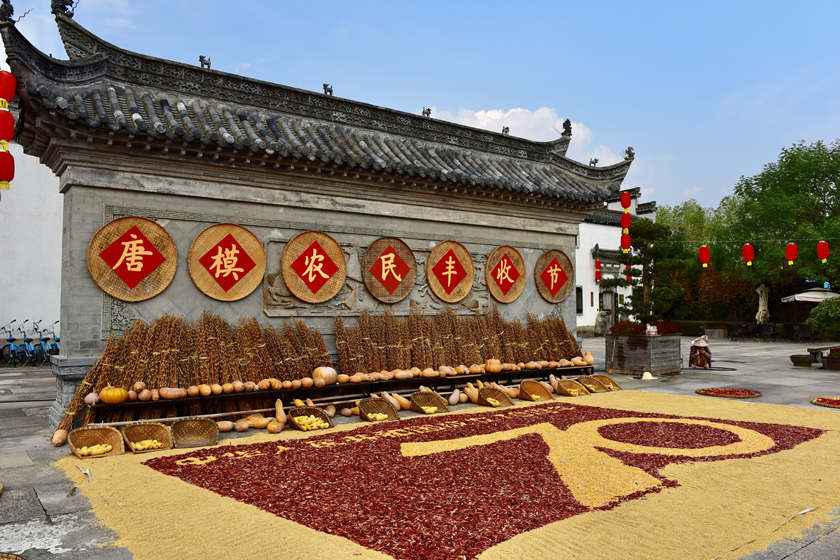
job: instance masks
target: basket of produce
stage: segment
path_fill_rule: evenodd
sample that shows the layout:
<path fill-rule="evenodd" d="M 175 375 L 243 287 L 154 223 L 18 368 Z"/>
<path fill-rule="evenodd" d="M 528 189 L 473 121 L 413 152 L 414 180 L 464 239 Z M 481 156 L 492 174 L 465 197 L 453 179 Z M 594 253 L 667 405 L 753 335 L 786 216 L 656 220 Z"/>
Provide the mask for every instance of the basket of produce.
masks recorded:
<path fill-rule="evenodd" d="M 96 458 L 122 454 L 124 450 L 122 435 L 117 429 L 105 426 L 97 427 L 92 426 L 75 429 L 69 433 L 67 440 L 71 453 L 81 458 Z"/>
<path fill-rule="evenodd" d="M 550 391 L 540 382 L 532 380 L 524 380 L 520 383 L 519 400 L 538 401 L 544 401 L 553 400 L 553 397 Z"/>
<path fill-rule="evenodd" d="M 695 390 L 695 393 L 706 396 L 729 398 L 752 398 L 761 397 L 761 392 L 747 389 L 729 388 L 703 388 Z"/>
<path fill-rule="evenodd" d="M 303 431 L 307 431 L 321 429 L 325 429 L 333 427 L 332 421 L 325 411 L 318 407 L 310 406 L 298 406 L 290 408 L 288 415 L 290 422 L 294 427 Z"/>
<path fill-rule="evenodd" d="M 605 386 L 602 382 L 595 378 L 591 376 L 580 376 L 576 379 L 580 384 L 584 385 L 590 393 L 597 393 L 608 392 L 611 390 Z"/>
<path fill-rule="evenodd" d="M 430 414 L 442 412 L 448 412 L 447 401 L 437 393 L 425 391 L 420 391 L 413 393 L 410 397 L 410 409 L 423 414 Z"/>
<path fill-rule="evenodd" d="M 508 395 L 502 391 L 486 386 L 478 390 L 478 404 L 486 406 L 495 407 L 512 406 L 512 402 Z"/>
<path fill-rule="evenodd" d="M 602 383 L 606 387 L 611 391 L 621 390 L 621 388 L 612 378 L 607 375 L 603 374 L 593 374 L 591 377 Z"/>
<path fill-rule="evenodd" d="M 218 441 L 218 435 L 219 431 L 218 426 L 215 421 L 205 418 L 191 418 L 177 421 L 172 426 L 171 433 L 175 448 L 208 446 L 215 445 Z"/>
<path fill-rule="evenodd" d="M 359 404 L 360 419 L 373 422 L 377 421 L 394 420 L 398 420 L 399 416 L 397 411 L 392 404 L 383 398 L 374 397 L 361 400 Z"/>
<path fill-rule="evenodd" d="M 170 449 L 173 447 L 172 436 L 169 428 L 161 423 L 151 422 L 140 422 L 142 423 L 131 424 L 121 428 L 122 435 L 127 446 L 133 453 L 142 453 L 159 450 Z"/>
<path fill-rule="evenodd" d="M 586 387 L 577 381 L 569 379 L 558 379 L 556 382 L 556 390 L 559 395 L 568 396 L 581 396 L 590 394 Z"/>
<path fill-rule="evenodd" d="M 820 406 L 832 408 L 840 408 L 840 397 L 836 396 L 821 396 L 813 398 L 810 402 L 813 404 Z"/>

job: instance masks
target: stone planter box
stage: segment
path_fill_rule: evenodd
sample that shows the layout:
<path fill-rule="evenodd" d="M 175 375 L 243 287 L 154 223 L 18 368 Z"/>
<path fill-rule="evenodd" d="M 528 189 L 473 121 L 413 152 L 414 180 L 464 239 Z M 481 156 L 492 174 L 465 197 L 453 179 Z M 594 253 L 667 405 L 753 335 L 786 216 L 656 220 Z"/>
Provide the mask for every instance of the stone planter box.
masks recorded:
<path fill-rule="evenodd" d="M 648 371 L 655 376 L 662 375 L 679 374 L 681 367 L 680 334 L 659 336 L 628 336 L 606 335 L 606 369 L 612 367 L 613 373 L 635 375 Z"/>
<path fill-rule="evenodd" d="M 727 328 L 705 328 L 705 335 L 710 339 L 727 339 Z"/>

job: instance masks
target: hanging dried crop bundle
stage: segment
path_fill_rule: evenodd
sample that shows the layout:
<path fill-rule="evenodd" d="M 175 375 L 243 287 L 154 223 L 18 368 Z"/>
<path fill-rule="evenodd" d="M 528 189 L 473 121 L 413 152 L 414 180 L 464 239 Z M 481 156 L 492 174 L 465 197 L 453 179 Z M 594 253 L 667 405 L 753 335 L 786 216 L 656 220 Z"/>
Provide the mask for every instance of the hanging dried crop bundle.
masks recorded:
<path fill-rule="evenodd" d="M 273 376 L 281 380 L 292 380 L 292 378 L 287 361 L 290 356 L 290 348 L 284 336 L 276 331 L 271 327 L 266 327 L 263 332 L 264 339 L 266 344 L 267 355 L 274 372 Z"/>
<path fill-rule="evenodd" d="M 410 358 L 410 365 L 418 367 L 422 369 L 429 367 L 429 359 L 426 354 L 426 347 L 424 337 L 424 317 L 414 310 L 411 310 L 408 319 L 411 345 Z"/>
<path fill-rule="evenodd" d="M 351 368 L 351 356 L 347 331 L 344 326 L 343 319 L 339 314 L 334 317 L 334 327 L 336 339 L 336 348 L 338 356 L 339 368 L 343 373 L 350 375 L 355 372 Z"/>
<path fill-rule="evenodd" d="M 293 350 L 292 354 L 287 359 L 293 379 L 301 379 L 309 375 L 311 368 L 309 368 L 309 357 L 302 342 L 298 337 L 292 325 L 284 321 L 284 337 Z"/>

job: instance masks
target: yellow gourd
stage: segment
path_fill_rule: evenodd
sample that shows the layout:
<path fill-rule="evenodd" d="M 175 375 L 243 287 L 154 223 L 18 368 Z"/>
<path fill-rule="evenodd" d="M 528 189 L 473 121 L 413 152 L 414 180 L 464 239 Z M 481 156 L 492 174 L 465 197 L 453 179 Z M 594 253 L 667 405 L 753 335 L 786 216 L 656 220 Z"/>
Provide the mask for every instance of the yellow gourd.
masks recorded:
<path fill-rule="evenodd" d="M 99 396 L 101 401 L 107 404 L 119 404 L 127 400 L 128 394 L 126 390 L 121 388 L 108 385 L 100 391 Z"/>

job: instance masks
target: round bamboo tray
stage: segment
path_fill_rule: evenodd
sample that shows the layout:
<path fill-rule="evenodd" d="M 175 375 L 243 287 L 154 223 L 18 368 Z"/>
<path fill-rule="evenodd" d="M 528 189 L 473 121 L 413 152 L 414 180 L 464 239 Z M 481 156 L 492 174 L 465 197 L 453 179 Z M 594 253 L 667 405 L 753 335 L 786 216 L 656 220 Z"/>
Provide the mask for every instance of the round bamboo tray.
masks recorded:
<path fill-rule="evenodd" d="M 495 407 L 487 399 L 488 397 L 496 400 L 500 403 L 499 407 L 512 406 L 513 404 L 508 395 L 502 391 L 488 387 L 479 389 L 478 400 L 478 404 L 486 406 Z"/>
<path fill-rule="evenodd" d="M 386 421 L 398 420 L 399 416 L 397 411 L 390 402 L 382 398 L 374 397 L 361 400 L 359 404 L 360 419 L 373 422 L 374 420 L 369 415 L 373 413 L 383 413 L 387 415 Z"/>
<path fill-rule="evenodd" d="M 607 375 L 603 374 L 593 374 L 591 377 L 597 380 L 610 390 L 613 391 L 617 390 L 621 390 L 620 385 Z"/>
<path fill-rule="evenodd" d="M 707 388 L 703 389 L 698 389 L 694 392 L 701 395 L 723 398 L 756 398 L 761 396 L 760 392 L 747 389 L 714 388 Z M 738 391 L 745 391 L 751 393 L 746 395 L 727 394 L 721 393 L 715 393 L 714 391 L 720 389 Z"/>
<path fill-rule="evenodd" d="M 302 430 L 302 428 L 294 421 L 294 417 L 299 416 L 308 416 L 313 415 L 320 418 L 329 424 L 330 428 L 334 426 L 330 418 L 323 409 L 317 407 L 303 406 L 301 407 L 294 407 L 290 408 L 287 414 L 289 417 L 289 423 L 297 429 Z"/>
<path fill-rule="evenodd" d="M 582 396 L 590 394 L 587 388 L 577 381 L 569 379 L 557 379 L 557 393 L 564 396 Z"/>
<path fill-rule="evenodd" d="M 410 409 L 422 414 L 426 414 L 422 407 L 427 406 L 437 407 L 439 409 L 434 413 L 448 412 L 447 401 L 437 393 L 422 391 L 414 392 L 410 397 Z"/>
<path fill-rule="evenodd" d="M 121 430 L 124 440 L 129 450 L 136 454 L 169 449 L 173 447 L 172 435 L 169 428 L 161 423 L 151 422 L 140 422 L 142 423 L 133 424 L 122 427 Z M 139 450 L 134 448 L 133 443 L 148 439 L 153 439 L 158 441 L 164 445 L 162 447 Z"/>
<path fill-rule="evenodd" d="M 519 400 L 536 401 L 546 401 L 553 400 L 553 397 L 550 391 L 540 382 L 532 380 L 524 380 L 520 383 Z M 539 398 L 534 398 L 535 395 Z"/>
<path fill-rule="evenodd" d="M 608 392 L 611 390 L 597 379 L 591 376 L 579 376 L 577 379 L 578 382 L 586 387 L 589 392 L 593 393 L 597 393 Z"/>
<path fill-rule="evenodd" d="M 123 439 L 121 433 L 115 428 L 104 426 L 97 427 L 93 426 L 75 429 L 68 434 L 67 442 L 71 453 L 82 459 L 97 458 L 122 454 L 124 451 Z M 97 455 L 82 456 L 79 449 L 86 446 L 89 447 L 98 444 L 109 444 L 113 447 L 109 452 Z"/>
<path fill-rule="evenodd" d="M 205 418 L 191 418 L 177 421 L 172 426 L 171 433 L 175 448 L 196 447 L 215 445 L 218 441 L 218 427 L 215 421 Z"/>
<path fill-rule="evenodd" d="M 819 396 L 819 397 L 812 398 L 810 402 L 815 405 L 820 406 L 832 408 L 840 408 L 840 404 L 835 404 L 827 402 L 821 401 L 821 399 L 828 399 L 840 401 L 840 396 Z"/>

